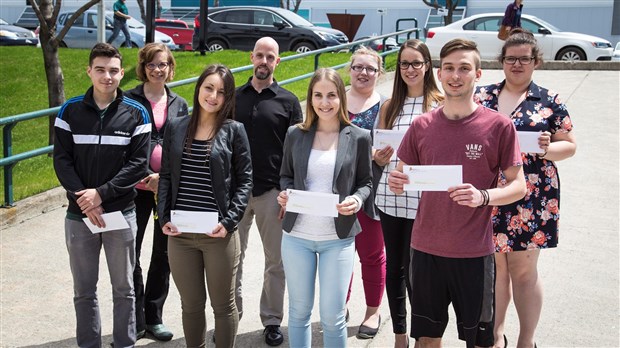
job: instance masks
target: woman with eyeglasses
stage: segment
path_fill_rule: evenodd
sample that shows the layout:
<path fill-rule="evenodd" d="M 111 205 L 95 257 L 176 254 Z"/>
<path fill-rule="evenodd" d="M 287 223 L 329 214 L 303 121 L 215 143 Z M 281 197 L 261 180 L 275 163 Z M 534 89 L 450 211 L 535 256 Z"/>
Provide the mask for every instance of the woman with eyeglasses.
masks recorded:
<path fill-rule="evenodd" d="M 506 347 L 507 339 L 504 333 L 506 313 L 512 295 L 521 326 L 516 347 L 535 347 L 534 334 L 542 310 L 543 292 L 537 269 L 540 249 L 555 248 L 558 243 L 560 184 L 555 162 L 572 157 L 576 150 L 576 141 L 572 131 L 573 127 L 568 111 L 556 93 L 535 84 L 532 79 L 533 71 L 542 64 L 542 55 L 533 34 L 523 29 L 518 28 L 512 30 L 504 44 L 499 58 L 505 75 L 505 80 L 493 85 L 478 87 L 474 99 L 484 106 L 498 111 L 510 117 L 518 132 L 537 132 L 539 150 L 535 153 L 522 153 L 524 174 L 527 185 L 527 192 L 524 198 L 512 204 L 493 208 L 493 216 L 496 268 L 496 286 L 495 347 Z M 501 174 L 498 185 L 503 184 Z"/>
<path fill-rule="evenodd" d="M 396 168 L 398 160 L 395 154 L 396 150 L 388 146 L 376 153 L 375 162 L 384 167 L 377 189 L 375 203 L 378 208 L 385 246 L 386 258 L 386 289 L 395 337 L 395 348 L 408 347 L 406 300 L 411 294 L 411 285 L 409 281 L 409 266 L 410 244 L 413 225 L 417 210 L 419 197 L 418 193 L 409 191 L 397 195 L 390 191 L 387 180 L 390 172 Z M 385 103 L 380 115 L 379 128 L 404 131 L 408 129 L 414 118 L 437 107 L 443 100 L 443 96 L 437 86 L 432 70 L 430 51 L 424 43 L 415 39 L 405 41 L 399 50 L 392 94 L 392 98 Z"/>
<path fill-rule="evenodd" d="M 374 201 L 376 189 L 383 168 L 377 164 L 377 160 L 384 162 L 389 159 L 386 151 L 376 151 L 373 155 L 373 189 L 362 210 L 357 213 L 357 217 L 363 231 L 355 236 L 355 246 L 360 260 L 366 307 L 365 316 L 358 330 L 357 337 L 361 339 L 371 339 L 377 334 L 381 320 L 379 312 L 385 286 L 385 255 L 383 238 L 378 213 Z M 350 81 L 350 89 L 346 92 L 348 115 L 351 123 L 361 128 L 366 129 L 372 132 L 379 120 L 379 112 L 383 103 L 387 98 L 379 94 L 375 89 L 378 78 L 382 72 L 382 58 L 376 51 L 366 47 L 361 47 L 352 54 L 349 67 Z M 351 288 L 350 284 L 346 302 L 350 300 Z"/>
<path fill-rule="evenodd" d="M 148 43 L 138 53 L 138 63 L 136 67 L 136 75 L 143 83 L 132 89 L 125 92 L 126 96 L 139 102 L 148 110 L 152 127 L 151 134 L 151 153 L 148 170 L 149 174 L 136 186 L 137 195 L 134 200 L 136 207 L 137 232 L 136 241 L 136 265 L 133 272 L 136 303 L 136 326 L 138 339 L 144 337 L 145 333 L 149 331 L 157 340 L 168 341 L 174 336 L 163 324 L 162 318 L 163 306 L 168 294 L 170 270 L 168 262 L 167 245 L 167 236 L 163 234 L 159 223 L 155 220 L 153 239 L 152 252 L 145 290 L 140 262 L 141 249 L 146 229 L 151 213 L 155 209 L 161 163 L 163 135 L 168 122 L 172 118 L 188 116 L 188 105 L 184 99 L 171 91 L 165 84 L 173 79 L 175 70 L 175 60 L 167 46 L 160 43 Z"/>

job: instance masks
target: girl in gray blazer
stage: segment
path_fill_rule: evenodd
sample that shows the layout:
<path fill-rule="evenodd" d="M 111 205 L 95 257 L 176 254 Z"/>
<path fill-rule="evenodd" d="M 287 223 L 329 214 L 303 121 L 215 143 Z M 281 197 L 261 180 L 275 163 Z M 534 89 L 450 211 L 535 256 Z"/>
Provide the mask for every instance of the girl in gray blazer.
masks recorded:
<path fill-rule="evenodd" d="M 362 231 L 356 216 L 372 189 L 371 149 L 371 138 L 369 132 L 351 124 L 347 115 L 345 85 L 334 69 L 318 69 L 310 82 L 307 98 L 306 120 L 301 124 L 289 128 L 285 141 L 280 183 L 282 191 L 277 198 L 283 210 L 283 224 L 282 257 L 289 295 L 289 344 L 293 347 L 310 347 L 312 343 L 310 321 L 313 306 L 316 276 L 318 271 L 320 290 L 320 316 L 324 333 L 322 345 L 326 347 L 345 347 L 347 343 L 345 312 L 347 292 L 353 269 L 355 246 L 355 235 Z M 340 203 L 336 204 L 337 217 L 311 215 L 286 212 L 289 189 L 336 194 Z"/>

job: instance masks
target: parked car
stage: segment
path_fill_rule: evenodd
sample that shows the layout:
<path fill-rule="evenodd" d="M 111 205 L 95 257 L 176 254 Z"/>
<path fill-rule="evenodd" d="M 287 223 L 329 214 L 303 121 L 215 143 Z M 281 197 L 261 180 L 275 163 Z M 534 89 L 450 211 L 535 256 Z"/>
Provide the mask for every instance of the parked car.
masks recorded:
<path fill-rule="evenodd" d="M 612 61 L 620 61 L 620 42 L 618 42 L 615 47 L 615 49 L 612 56 Z"/>
<path fill-rule="evenodd" d="M 211 51 L 220 50 L 229 48 L 248 51 L 252 50 L 256 41 L 261 37 L 270 36 L 278 42 L 281 51 L 293 51 L 297 53 L 307 52 L 320 48 L 348 43 L 349 41 L 346 35 L 340 31 L 330 28 L 316 26 L 302 17 L 291 11 L 282 8 L 261 6 L 229 6 L 225 7 L 208 8 L 208 17 L 207 48 Z M 194 37 L 194 43 L 197 48 L 198 38 Z"/>
<path fill-rule="evenodd" d="M 172 38 L 180 50 L 192 50 L 192 37 L 194 32 L 193 28 L 190 28 L 187 23 L 181 20 L 165 19 L 158 18 L 154 20 L 157 31 L 164 33 Z"/>
<path fill-rule="evenodd" d="M 25 45 L 28 46 L 37 46 L 38 42 L 38 39 L 32 31 L 18 26 L 11 25 L 2 19 L 0 19 L 0 46 L 21 46 Z"/>
<path fill-rule="evenodd" d="M 350 52 L 354 52 L 356 50 L 361 46 L 365 46 L 373 49 L 378 52 L 383 52 L 384 48 L 383 39 L 376 39 L 371 41 L 351 46 Z M 400 48 L 398 43 L 397 43 L 396 39 L 392 37 L 388 37 L 385 41 L 385 51 L 389 51 Z M 366 36 L 355 39 L 355 41 L 366 40 L 364 39 L 369 39 L 372 37 Z"/>
<path fill-rule="evenodd" d="M 61 43 L 61 47 L 78 48 L 92 48 L 97 42 L 97 10 L 88 10 L 78 17 L 64 37 Z M 127 22 L 131 38 L 132 47 L 140 48 L 144 46 L 146 35 L 146 26 L 132 17 Z M 156 30 L 154 41 L 164 43 L 171 49 L 176 49 L 177 47 L 173 39 L 169 36 Z M 106 38 L 112 36 L 113 22 L 113 11 L 106 11 Z M 73 14 L 73 12 L 65 12 L 58 15 L 57 32 L 61 31 L 67 21 Z M 121 31 L 112 44 L 119 47 L 124 43 L 125 37 Z"/>
<path fill-rule="evenodd" d="M 584 34 L 562 31 L 551 24 L 535 16 L 523 14 L 521 18 L 522 27 L 532 32 L 536 38 L 543 54 L 545 60 L 577 61 L 581 60 L 596 61 L 610 60 L 612 55 L 612 46 L 610 42 L 602 38 Z M 503 13 L 487 13 L 474 15 L 458 21 L 446 26 L 429 29 L 427 34 L 426 43 L 430 50 L 433 58 L 438 58 L 441 47 L 450 40 L 456 38 L 463 38 L 475 41 L 481 54 L 482 59 L 495 59 L 500 52 L 503 42 L 496 37 L 503 17 Z"/>

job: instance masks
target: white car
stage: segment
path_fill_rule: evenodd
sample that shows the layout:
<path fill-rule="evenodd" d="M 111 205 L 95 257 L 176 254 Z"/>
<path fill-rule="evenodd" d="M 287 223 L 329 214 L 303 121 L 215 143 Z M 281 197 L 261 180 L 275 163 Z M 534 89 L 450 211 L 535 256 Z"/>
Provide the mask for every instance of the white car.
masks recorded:
<path fill-rule="evenodd" d="M 583 60 L 592 61 L 607 61 L 611 60 L 613 48 L 610 42 L 601 38 L 584 34 L 562 31 L 549 23 L 537 17 L 524 14 L 521 18 L 522 27 L 532 32 L 536 38 L 541 49 L 544 60 L 552 60 L 575 61 Z M 503 17 L 502 13 L 476 14 L 446 26 L 429 29 L 427 33 L 426 43 L 430 50 L 433 58 L 438 58 L 442 46 L 450 40 L 456 38 L 462 38 L 471 40 L 477 43 L 482 59 L 493 60 L 500 54 L 503 42 L 496 37 Z"/>
<path fill-rule="evenodd" d="M 97 42 L 97 10 L 88 10 L 78 17 L 62 40 L 61 47 L 78 48 L 84 48 L 91 49 Z M 133 18 L 127 20 L 128 29 L 130 34 L 132 46 L 138 48 L 145 46 L 146 30 L 145 25 Z M 177 46 L 172 38 L 165 34 L 155 30 L 154 41 L 163 43 L 172 50 L 177 48 Z M 113 23 L 113 12 L 106 10 L 106 39 L 112 35 Z M 66 21 L 73 15 L 72 11 L 59 14 L 56 32 L 60 32 Z M 119 47 L 124 43 L 125 39 L 124 34 L 120 31 L 118 37 L 113 41 L 114 46 Z"/>
<path fill-rule="evenodd" d="M 620 42 L 618 42 L 615 47 L 615 49 L 613 53 L 612 59 L 610 60 L 615 61 L 620 61 Z"/>

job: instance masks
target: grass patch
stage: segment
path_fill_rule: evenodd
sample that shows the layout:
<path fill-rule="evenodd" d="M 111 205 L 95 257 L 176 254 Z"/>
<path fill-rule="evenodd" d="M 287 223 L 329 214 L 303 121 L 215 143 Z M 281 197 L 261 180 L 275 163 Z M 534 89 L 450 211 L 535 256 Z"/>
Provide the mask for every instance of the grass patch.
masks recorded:
<path fill-rule="evenodd" d="M 0 118 L 48 108 L 47 86 L 41 48 L 27 47 L 12 47 L 0 46 L 0 77 L 3 82 L 0 91 Z M 51 156 L 39 156 L 18 163 L 13 169 L 14 201 L 45 191 L 59 185 L 53 169 Z M 173 52 L 177 63 L 175 81 L 198 76 L 207 65 L 214 63 L 222 63 L 232 68 L 250 65 L 250 52 L 228 50 L 214 53 L 208 53 L 204 56 L 194 52 Z M 89 50 L 83 49 L 59 49 L 59 58 L 64 77 L 65 99 L 83 94 L 91 84 L 86 72 Z M 12 133 L 13 155 L 48 145 L 48 118 L 39 118 L 34 120 L 17 123 Z M 281 63 L 276 69 L 275 78 L 280 81 L 314 71 L 314 56 Z M 122 48 L 125 75 L 119 87 L 124 90 L 130 89 L 141 83 L 136 78 L 135 69 L 137 61 L 137 50 Z M 320 56 L 320 67 L 328 67 L 344 63 L 349 60 L 350 53 L 327 53 Z M 305 99 L 308 83 L 307 79 L 284 86 L 301 100 Z M 193 97 L 194 83 L 174 88 L 175 93 L 181 95 L 191 104 Z M 235 74 L 236 86 L 246 83 L 251 74 L 251 70 Z M 390 55 L 387 59 L 387 70 L 394 70 L 396 55 Z M 0 204 L 4 204 L 4 182 L 0 179 L 0 190 L 2 197 Z M 347 85 L 349 80 L 348 74 L 341 69 L 341 75 Z M 4 141 L 0 138 L 0 148 L 4 148 Z M 287 52 L 281 56 L 292 55 Z"/>

